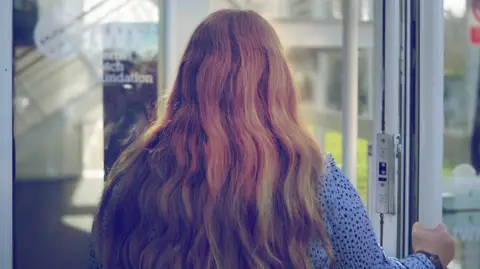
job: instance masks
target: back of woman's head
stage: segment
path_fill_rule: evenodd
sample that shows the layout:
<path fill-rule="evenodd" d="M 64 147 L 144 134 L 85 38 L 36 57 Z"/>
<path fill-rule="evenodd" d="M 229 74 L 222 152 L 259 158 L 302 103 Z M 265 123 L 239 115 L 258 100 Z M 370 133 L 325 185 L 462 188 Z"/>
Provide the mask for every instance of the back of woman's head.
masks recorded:
<path fill-rule="evenodd" d="M 322 171 L 322 157 L 314 141 L 299 124 L 296 95 L 291 75 L 275 31 L 262 17 L 251 11 L 222 10 L 212 14 L 199 25 L 189 42 L 181 62 L 176 80 L 167 102 L 163 121 L 154 124 L 136 144 L 120 158 L 112 172 L 99 209 L 94 227 L 98 250 L 104 263 L 116 268 L 205 268 L 209 269 L 280 268 L 310 268 L 307 245 L 313 240 L 321 240 L 332 258 L 320 209 L 315 194 Z"/>

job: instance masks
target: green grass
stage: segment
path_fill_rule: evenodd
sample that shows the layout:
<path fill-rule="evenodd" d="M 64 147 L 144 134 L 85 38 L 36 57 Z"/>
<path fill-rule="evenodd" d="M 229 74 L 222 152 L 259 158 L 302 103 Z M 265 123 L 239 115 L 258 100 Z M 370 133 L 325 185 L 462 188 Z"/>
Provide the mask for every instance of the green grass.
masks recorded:
<path fill-rule="evenodd" d="M 358 139 L 357 150 L 357 175 L 356 186 L 358 191 L 364 202 L 366 202 L 367 193 L 368 187 L 368 142 L 362 139 Z M 343 162 L 342 149 L 342 137 L 341 133 L 335 132 L 326 132 L 325 135 L 325 141 L 323 151 L 327 153 L 331 153 L 335 159 L 336 163 L 341 167 Z"/>
<path fill-rule="evenodd" d="M 364 202 L 366 202 L 367 193 L 368 187 L 368 140 L 358 139 L 357 150 L 357 177 L 356 186 L 358 191 Z M 327 153 L 331 153 L 335 159 L 336 163 L 341 167 L 342 163 L 342 135 L 338 132 L 330 131 L 325 133 L 325 141 L 323 151 Z M 451 174 L 454 165 L 444 164 L 443 171 L 444 178 L 448 178 Z"/>

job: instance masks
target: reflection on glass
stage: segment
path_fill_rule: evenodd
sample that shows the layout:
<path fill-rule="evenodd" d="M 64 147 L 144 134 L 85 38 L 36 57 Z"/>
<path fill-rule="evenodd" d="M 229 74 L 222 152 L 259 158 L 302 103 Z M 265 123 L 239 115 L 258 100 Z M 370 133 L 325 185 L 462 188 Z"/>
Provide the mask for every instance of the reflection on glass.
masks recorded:
<path fill-rule="evenodd" d="M 158 1 L 141 0 L 14 0 L 14 45 L 15 67 L 14 111 L 17 179 L 15 193 L 15 247 L 16 269 L 43 268 L 86 268 L 88 236 L 94 210 L 103 186 L 104 168 L 108 170 L 121 152 L 155 115 L 154 103 L 157 99 L 157 68 L 164 63 L 156 62 L 159 38 L 157 32 L 159 18 Z M 269 17 L 284 35 L 286 41 L 295 40 L 295 45 L 286 48 L 302 101 L 301 108 L 302 115 L 325 152 L 332 152 L 338 163 L 342 164 L 341 101 L 341 1 L 327 0 L 301 1 L 280 1 L 276 0 L 248 1 L 234 1 Z M 373 36 L 366 36 L 360 53 L 359 100 L 359 133 L 357 186 L 362 196 L 366 200 L 367 180 L 367 144 L 371 137 L 372 101 L 371 61 Z M 362 0 L 362 27 L 371 27 L 372 0 Z M 229 1 L 219 0 L 210 3 L 229 8 Z M 311 36 L 323 36 L 308 43 L 302 41 Z"/>
<path fill-rule="evenodd" d="M 154 120 L 156 115 L 157 87 L 157 55 L 158 41 L 156 24 L 146 24 L 118 23 L 104 25 L 105 39 L 103 53 L 103 95 L 104 129 L 104 168 L 106 176 L 119 156 L 146 127 Z"/>
<path fill-rule="evenodd" d="M 108 169 L 119 153 L 142 129 L 147 123 L 155 117 L 157 89 L 158 10 L 157 1 L 137 0 L 14 0 L 13 12 L 14 16 L 14 113 L 16 149 L 16 173 L 14 210 L 15 220 L 15 268 L 22 269 L 38 268 L 79 269 L 88 268 L 88 247 L 92 220 L 104 183 L 104 160 Z M 104 146 L 107 152 L 104 159 Z"/>
<path fill-rule="evenodd" d="M 320 50 L 315 50 L 303 48 L 290 48 L 287 52 L 287 57 L 291 64 L 294 73 L 297 86 L 299 90 L 299 96 L 304 109 L 304 113 L 309 113 L 315 111 L 319 117 L 328 117 L 337 119 L 341 123 L 342 95 L 342 66 L 341 47 L 336 49 Z M 316 136 L 324 151 L 332 153 L 341 165 L 342 159 L 342 137 L 339 124 L 324 120 L 308 124 L 311 131 Z M 359 80 L 358 84 L 359 98 L 359 120 L 363 123 L 372 121 L 371 105 L 370 101 L 372 88 L 370 77 L 369 63 L 371 55 L 367 49 L 361 51 L 359 58 Z M 365 202 L 366 200 L 367 191 L 368 163 L 367 157 L 368 142 L 371 138 L 371 124 L 359 124 L 361 129 L 359 133 L 358 145 L 357 188 Z M 311 117 L 304 116 L 308 119 Z"/>

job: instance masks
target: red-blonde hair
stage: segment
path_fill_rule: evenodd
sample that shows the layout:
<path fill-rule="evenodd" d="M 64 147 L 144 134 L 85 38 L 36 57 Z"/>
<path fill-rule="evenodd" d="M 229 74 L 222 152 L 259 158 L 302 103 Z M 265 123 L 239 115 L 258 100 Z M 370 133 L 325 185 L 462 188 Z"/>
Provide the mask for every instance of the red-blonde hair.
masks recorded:
<path fill-rule="evenodd" d="M 143 136 L 122 155 L 111 172 L 93 227 L 98 255 L 107 268 L 173 269 L 178 268 L 224 269 L 311 268 L 309 257 L 309 242 L 318 240 L 322 242 L 332 262 L 334 258 L 329 244 L 321 209 L 314 193 L 320 187 L 323 159 L 315 140 L 300 126 L 295 87 L 277 35 L 271 25 L 254 11 L 222 10 L 212 14 L 199 25 L 188 44 L 180 65 L 175 83 L 167 101 L 163 119 L 150 127 Z"/>

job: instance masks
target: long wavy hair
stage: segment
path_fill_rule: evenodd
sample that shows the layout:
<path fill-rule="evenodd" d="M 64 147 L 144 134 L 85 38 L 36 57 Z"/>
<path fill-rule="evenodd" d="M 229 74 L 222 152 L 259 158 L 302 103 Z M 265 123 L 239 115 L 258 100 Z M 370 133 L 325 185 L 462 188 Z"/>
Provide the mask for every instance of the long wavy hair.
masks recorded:
<path fill-rule="evenodd" d="M 191 38 L 181 61 L 175 83 L 167 101 L 163 119 L 153 124 L 118 160 L 109 176 L 93 227 L 96 249 L 105 268 L 154 269 L 224 269 L 311 268 L 309 257 L 309 241 L 318 240 L 322 241 L 332 264 L 335 260 L 328 239 L 322 212 L 315 194 L 321 184 L 323 157 L 315 141 L 301 125 L 299 119 L 295 87 L 277 35 L 271 25 L 254 11 L 222 10 L 212 14 L 199 25 Z"/>

